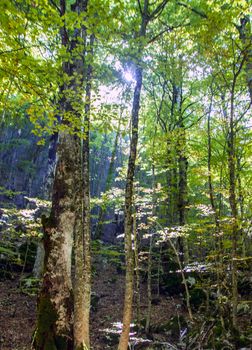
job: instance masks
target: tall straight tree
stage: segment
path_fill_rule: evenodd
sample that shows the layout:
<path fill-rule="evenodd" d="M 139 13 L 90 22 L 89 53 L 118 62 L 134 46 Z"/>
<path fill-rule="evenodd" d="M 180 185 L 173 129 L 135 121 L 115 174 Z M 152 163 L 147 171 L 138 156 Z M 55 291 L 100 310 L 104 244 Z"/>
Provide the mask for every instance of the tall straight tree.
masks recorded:
<path fill-rule="evenodd" d="M 132 317 L 132 312 L 134 280 L 134 258 L 132 248 L 133 207 L 133 192 L 136 156 L 137 156 L 138 132 L 140 101 L 142 86 L 143 73 L 142 60 L 144 45 L 146 41 L 146 31 L 149 22 L 159 16 L 159 15 L 163 10 L 168 0 L 162 1 L 151 13 L 150 8 L 149 0 L 144 0 L 143 5 L 138 1 L 139 10 L 141 17 L 141 21 L 139 31 L 135 33 L 136 43 L 138 46 L 136 57 L 134 57 L 134 70 L 135 80 L 136 80 L 132 105 L 131 120 L 131 132 L 130 153 L 128 163 L 125 194 L 125 245 L 126 266 L 125 289 L 123 319 L 123 327 L 118 346 L 118 350 L 127 350 L 128 346 L 130 329 L 130 325 Z"/>
<path fill-rule="evenodd" d="M 77 0 L 71 5 L 70 10 L 65 0 L 60 0 L 60 7 L 57 7 L 64 24 L 60 30 L 61 42 L 66 54 L 62 64 L 62 83 L 60 87 L 60 93 L 58 108 L 61 120 L 57 150 L 57 162 L 53 190 L 51 213 L 49 219 L 44 219 L 45 267 L 42 286 L 38 303 L 38 317 L 34 344 L 36 349 L 83 349 L 84 346 L 89 347 L 89 331 L 90 273 L 89 234 L 89 207 L 88 156 L 88 127 L 84 133 L 85 140 L 83 148 L 84 152 L 83 163 L 81 159 L 81 151 L 78 127 L 81 123 L 83 111 L 85 111 L 85 123 L 88 124 L 89 102 L 84 106 L 83 98 L 85 78 L 84 73 L 86 42 L 86 28 L 83 24 L 73 30 L 65 22 L 69 11 L 79 18 L 80 23 L 83 23 L 87 16 L 87 0 Z M 76 276 L 74 290 L 74 332 L 75 340 L 73 343 L 73 327 L 72 323 L 73 309 L 73 298 L 71 278 L 71 261 L 74 230 L 75 232 L 75 258 Z M 90 68 L 87 69 L 86 99 L 90 101 Z M 83 254 L 85 263 L 83 269 Z M 81 230 L 84 226 L 84 234 Z M 84 281 L 84 286 L 80 285 Z"/>
<path fill-rule="evenodd" d="M 88 63 L 87 67 L 86 86 L 84 125 L 83 130 L 84 134 L 84 138 L 81 142 L 81 156 L 80 160 L 81 164 L 81 187 L 79 192 L 79 205 L 77 206 L 80 216 L 76 223 L 75 232 L 76 239 L 75 252 L 75 272 L 74 295 L 74 334 L 75 348 L 76 350 L 89 349 L 90 346 L 89 331 L 90 299 L 91 295 L 91 265 L 90 242 L 90 195 L 89 172 L 89 142 L 90 120 L 91 81 L 92 79 L 92 64 Z M 92 58 L 93 52 L 94 35 L 91 33 L 87 51 Z"/>

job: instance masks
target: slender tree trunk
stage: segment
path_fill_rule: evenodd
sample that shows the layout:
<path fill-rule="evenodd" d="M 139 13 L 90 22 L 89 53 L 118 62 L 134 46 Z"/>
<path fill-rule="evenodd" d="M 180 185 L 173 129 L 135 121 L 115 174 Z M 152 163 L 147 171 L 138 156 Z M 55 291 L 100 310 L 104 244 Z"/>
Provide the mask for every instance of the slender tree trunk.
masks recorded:
<path fill-rule="evenodd" d="M 180 142 L 179 143 L 178 157 L 179 175 L 179 187 L 178 200 L 179 222 L 180 226 L 184 226 L 186 222 L 186 207 L 187 199 L 186 201 L 187 191 L 187 175 L 188 161 L 186 156 L 185 155 L 185 150 L 184 150 L 186 142 L 185 137 L 185 131 L 181 129 L 181 133 L 179 133 Z"/>
<path fill-rule="evenodd" d="M 170 244 L 174 252 L 177 259 L 177 262 L 179 266 L 181 273 L 183 283 L 185 287 L 186 295 L 186 303 L 189 316 L 190 320 L 193 321 L 193 316 L 191 307 L 190 302 L 190 295 L 187 281 L 184 272 L 181 260 L 180 259 L 179 253 L 176 248 L 172 241 L 172 239 L 168 238 Z"/>
<path fill-rule="evenodd" d="M 237 248 L 239 228 L 238 225 L 238 213 L 237 198 L 236 194 L 237 186 L 236 182 L 237 178 L 236 159 L 235 132 L 235 114 L 234 105 L 236 80 L 242 66 L 241 64 L 237 72 L 233 71 L 233 79 L 230 94 L 230 114 L 229 116 L 225 107 L 224 102 L 225 96 L 221 96 L 222 100 L 223 108 L 222 106 L 224 117 L 225 115 L 227 126 L 227 149 L 228 165 L 229 183 L 228 187 L 229 191 L 229 201 L 231 212 L 231 219 L 232 241 L 231 271 L 232 277 L 232 319 L 234 328 L 237 328 L 237 311 L 238 299 L 237 280 L 238 276 L 237 265 Z"/>
<path fill-rule="evenodd" d="M 211 206 L 213 212 L 215 224 L 215 237 L 214 239 L 215 243 L 216 259 L 215 264 L 216 262 L 217 285 L 217 291 L 220 299 L 222 291 L 221 283 L 224 277 L 223 274 L 223 270 L 222 255 L 223 255 L 221 239 L 220 234 L 220 221 L 215 201 L 214 190 L 212 178 L 212 150 L 211 127 L 211 119 L 212 105 L 213 93 L 212 91 L 211 101 L 208 113 L 207 125 L 208 145 L 208 180 L 209 194 Z M 220 315 L 221 323 L 224 330 L 223 307 L 219 302 Z"/>
<path fill-rule="evenodd" d="M 151 318 L 151 314 L 152 298 L 152 255 L 153 237 L 151 233 L 150 238 L 149 248 L 148 263 L 148 269 L 147 288 L 147 311 L 145 329 L 145 333 L 148 334 L 149 334 Z"/>
<path fill-rule="evenodd" d="M 233 308 L 232 310 L 233 326 L 237 328 L 237 306 L 238 302 L 237 279 L 237 251 L 238 229 L 238 215 L 236 193 L 236 164 L 235 156 L 236 158 L 235 149 L 235 141 L 234 118 L 234 91 L 235 81 L 234 81 L 231 95 L 230 118 L 229 122 L 228 145 L 228 156 L 229 178 L 229 200 L 231 209 L 232 227 L 232 300 Z"/>
<path fill-rule="evenodd" d="M 242 238 L 242 255 L 245 259 L 246 255 L 246 234 L 244 228 L 243 230 L 244 212 L 244 196 L 242 188 L 242 183 L 240 174 L 241 168 L 241 159 L 238 155 L 237 157 L 237 173 L 238 191 L 238 197 L 240 217 L 241 225 L 240 230 Z"/>
<path fill-rule="evenodd" d="M 134 258 L 135 266 L 136 286 L 136 313 L 137 325 L 138 331 L 140 328 L 140 284 L 140 280 L 139 261 L 138 255 L 139 253 L 138 241 L 137 230 L 137 221 L 136 212 L 136 208 L 135 206 L 135 211 L 133 217 L 133 226 L 134 246 Z"/>
<path fill-rule="evenodd" d="M 130 150 L 130 154 L 128 164 L 128 168 L 126 184 L 125 199 L 125 256 L 126 260 L 125 295 L 124 302 L 123 323 L 123 327 L 119 343 L 118 350 L 127 350 L 129 340 L 130 324 L 132 317 L 133 290 L 134 260 L 132 250 L 132 217 L 133 195 L 133 185 L 135 169 L 135 164 L 137 152 L 138 132 L 138 126 L 140 102 L 140 98 L 142 86 L 142 69 L 138 64 L 135 71 L 136 83 L 133 102 L 132 115 L 132 128 Z"/>
<path fill-rule="evenodd" d="M 178 136 L 179 137 L 178 152 L 178 165 L 179 171 L 178 194 L 178 203 L 179 221 L 179 225 L 183 227 L 186 223 L 186 214 L 187 192 L 187 176 L 188 162 L 187 158 L 185 154 L 186 141 L 186 137 L 184 127 L 182 122 L 181 124 Z M 187 237 L 179 237 L 178 241 L 179 245 L 179 250 L 183 261 L 186 265 L 189 261 L 189 251 Z"/>
<path fill-rule="evenodd" d="M 148 303 L 147 311 L 145 329 L 145 334 L 149 334 L 151 318 L 152 295 L 152 258 L 153 240 L 153 236 L 154 232 L 150 232 L 149 254 L 148 257 L 148 268 L 147 289 L 147 305 Z M 155 168 L 153 163 L 152 165 L 152 217 L 154 218 L 156 210 L 156 195 L 155 190 L 156 186 L 155 173 Z M 156 135 L 156 131 L 155 129 L 155 133 Z M 154 162 L 154 158 L 153 156 L 153 160 Z M 154 144 L 153 147 L 154 149 Z"/>
<path fill-rule="evenodd" d="M 44 258 L 45 254 L 44 247 L 42 241 L 39 241 L 37 246 L 36 255 L 35 261 L 32 273 L 35 278 L 41 278 L 44 268 Z"/>
<path fill-rule="evenodd" d="M 247 81 L 251 102 L 252 104 L 252 39 L 251 24 L 250 15 L 247 15 L 240 19 L 240 26 L 237 26 L 238 30 L 239 30 L 240 38 L 243 44 L 243 48 L 245 57 L 245 69 Z"/>
<path fill-rule="evenodd" d="M 132 316 L 133 288 L 134 283 L 133 282 L 134 269 L 132 249 L 132 216 L 133 194 L 133 185 L 135 169 L 135 163 L 137 154 L 138 132 L 139 113 L 140 105 L 140 100 L 142 85 L 143 70 L 142 65 L 142 58 L 144 41 L 146 34 L 146 29 L 149 21 L 157 17 L 162 11 L 168 1 L 166 0 L 162 1 L 150 15 L 149 10 L 149 0 L 144 0 L 144 4 L 142 7 L 139 1 L 139 5 L 141 16 L 141 26 L 139 31 L 136 36 L 138 40 L 139 46 L 137 52 L 137 57 L 134 57 L 135 65 L 135 78 L 136 82 L 133 100 L 131 118 L 131 134 L 130 151 L 126 181 L 125 200 L 125 248 L 126 266 L 125 289 L 124 303 L 123 320 L 123 325 L 118 347 L 118 350 L 127 350 L 129 341 L 130 324 Z"/>
<path fill-rule="evenodd" d="M 175 223 L 174 220 L 174 202 L 176 198 L 175 194 L 177 185 L 175 180 L 174 177 L 174 160 L 172 154 L 172 146 L 173 148 L 172 141 L 168 138 L 171 136 L 167 136 L 166 147 L 166 153 L 167 151 L 166 160 L 166 175 L 167 197 L 166 218 L 166 222 L 167 226 L 171 226 Z"/>
<path fill-rule="evenodd" d="M 53 178 L 54 180 L 56 161 L 56 153 L 58 137 L 58 133 L 54 133 L 50 138 L 49 142 L 48 157 L 48 162 L 47 171 L 44 182 L 43 187 L 43 191 L 47 199 L 51 200 L 52 194 Z"/>
<path fill-rule="evenodd" d="M 118 146 L 118 141 L 120 136 L 121 118 L 122 117 L 120 117 L 117 130 L 115 139 L 112 153 L 111 155 L 111 159 L 107 176 L 106 180 L 105 191 L 106 193 L 111 187 L 113 179 L 113 175 L 116 157 L 117 150 Z M 101 237 L 105 212 L 104 208 L 102 207 L 101 206 L 99 213 L 97 224 L 94 237 L 96 239 L 100 239 Z"/>

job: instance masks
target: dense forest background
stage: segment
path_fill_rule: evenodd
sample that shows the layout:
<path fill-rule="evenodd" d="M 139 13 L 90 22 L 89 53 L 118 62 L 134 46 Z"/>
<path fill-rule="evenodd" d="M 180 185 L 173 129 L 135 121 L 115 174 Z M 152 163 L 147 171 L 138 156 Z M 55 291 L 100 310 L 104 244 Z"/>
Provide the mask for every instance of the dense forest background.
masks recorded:
<path fill-rule="evenodd" d="M 251 349 L 251 298 L 252 208 L 251 204 L 252 162 L 251 104 L 252 100 L 252 50 L 251 3 L 245 0 L 168 0 L 158 1 L 140 0 L 114 1 L 78 0 L 1 0 L 0 5 L 0 76 L 1 80 L 0 95 L 0 297 L 0 349 L 75 350 L 100 349 L 137 350 L 174 349 Z"/>

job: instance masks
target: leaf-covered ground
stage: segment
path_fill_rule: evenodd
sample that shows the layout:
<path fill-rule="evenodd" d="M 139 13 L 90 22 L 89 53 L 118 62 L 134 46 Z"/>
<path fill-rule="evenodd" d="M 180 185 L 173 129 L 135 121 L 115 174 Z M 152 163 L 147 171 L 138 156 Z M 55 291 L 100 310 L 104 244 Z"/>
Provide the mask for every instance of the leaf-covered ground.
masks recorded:
<path fill-rule="evenodd" d="M 115 268 L 109 264 L 103 264 L 102 267 L 97 268 L 93 283 L 93 305 L 91 313 L 91 337 L 93 349 L 97 350 L 112 349 L 117 343 L 118 334 L 120 331 L 120 322 L 122 318 L 124 277 L 123 274 L 118 274 Z M 19 277 L 17 274 L 13 280 L 0 281 L 0 350 L 29 350 L 35 325 L 36 313 L 36 296 L 30 296 L 21 292 L 19 286 Z M 152 320 L 153 324 L 161 324 L 168 321 L 169 317 L 176 314 L 176 305 L 180 300 L 163 297 L 157 305 L 153 305 Z M 143 318 L 146 311 L 147 305 L 146 296 L 146 286 L 142 286 L 141 313 Z M 154 334 L 155 340 L 164 340 L 163 334 Z M 132 338 L 136 336 L 133 329 Z"/>

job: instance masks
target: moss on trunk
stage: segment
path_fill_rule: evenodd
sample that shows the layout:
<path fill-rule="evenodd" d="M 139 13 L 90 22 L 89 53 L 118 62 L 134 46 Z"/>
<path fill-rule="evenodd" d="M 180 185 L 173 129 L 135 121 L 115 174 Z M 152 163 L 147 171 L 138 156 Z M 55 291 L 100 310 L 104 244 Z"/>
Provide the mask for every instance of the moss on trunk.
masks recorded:
<path fill-rule="evenodd" d="M 34 345 L 37 350 L 68 350 L 73 349 L 69 342 L 69 337 L 65 336 L 55 336 L 55 324 L 57 320 L 57 313 L 49 297 L 45 295 L 41 295 L 39 301 L 38 316 L 38 320 L 37 329 L 35 333 L 35 338 Z"/>

